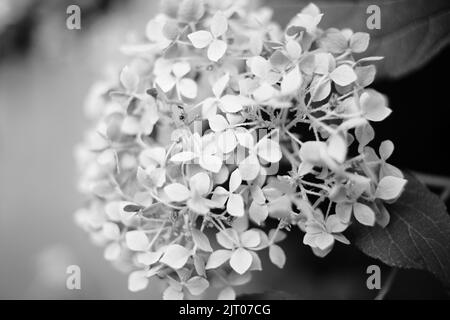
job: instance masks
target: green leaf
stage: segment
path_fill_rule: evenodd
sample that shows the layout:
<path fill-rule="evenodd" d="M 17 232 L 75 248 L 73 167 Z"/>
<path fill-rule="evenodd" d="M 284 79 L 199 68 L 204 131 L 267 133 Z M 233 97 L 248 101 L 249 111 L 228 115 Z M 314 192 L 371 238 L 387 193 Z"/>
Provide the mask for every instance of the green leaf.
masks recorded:
<path fill-rule="evenodd" d="M 385 60 L 377 63 L 378 76 L 385 77 L 401 77 L 421 67 L 428 62 L 444 48 L 450 41 L 450 2 L 446 0 L 436 0 L 432 1 L 422 0 L 382 0 L 374 2 L 363 0 L 319 0 L 314 2 L 320 9 L 324 15 L 318 27 L 325 29 L 333 27 L 341 29 L 350 28 L 355 32 L 366 32 L 370 34 L 370 45 L 365 54 L 375 56 L 384 56 Z M 265 2 L 274 9 L 274 19 L 283 25 L 286 25 L 294 12 L 298 12 L 311 1 L 289 0 L 282 1 L 276 0 L 270 0 Z M 365 24 L 371 13 L 367 13 L 368 6 L 373 4 L 379 6 L 381 19 L 381 29 L 369 30 Z"/>
<path fill-rule="evenodd" d="M 443 282 L 446 286 L 450 286 L 450 217 L 447 212 L 445 205 L 436 195 L 432 193 L 412 175 L 406 174 L 408 182 L 402 196 L 394 203 L 386 206 L 390 214 L 390 222 L 384 229 L 378 226 L 372 227 L 360 227 L 355 230 L 354 244 L 368 256 L 379 259 L 388 265 L 395 267 L 421 269 L 431 272 Z"/>

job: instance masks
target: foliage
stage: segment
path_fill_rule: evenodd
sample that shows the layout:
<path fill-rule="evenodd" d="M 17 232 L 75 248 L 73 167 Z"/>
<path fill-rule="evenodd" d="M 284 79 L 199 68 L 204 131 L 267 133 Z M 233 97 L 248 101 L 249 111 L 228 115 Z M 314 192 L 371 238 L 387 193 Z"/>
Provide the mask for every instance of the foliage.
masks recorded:
<path fill-rule="evenodd" d="M 415 177 L 408 175 L 408 186 L 400 198 L 394 203 L 386 206 L 391 215 L 391 222 L 384 228 L 359 228 L 355 230 L 355 244 L 365 253 L 382 261 L 391 266 L 403 268 L 412 268 L 426 270 L 434 274 L 448 287 L 450 283 L 450 218 L 442 201 L 435 195 L 426 189 Z"/>

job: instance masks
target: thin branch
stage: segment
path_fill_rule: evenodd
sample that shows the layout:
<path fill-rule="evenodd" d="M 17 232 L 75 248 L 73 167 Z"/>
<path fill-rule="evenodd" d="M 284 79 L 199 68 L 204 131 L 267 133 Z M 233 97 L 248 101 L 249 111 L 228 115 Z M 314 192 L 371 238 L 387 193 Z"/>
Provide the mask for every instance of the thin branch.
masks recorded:
<path fill-rule="evenodd" d="M 374 300 L 383 300 L 391 288 L 394 280 L 397 274 L 398 269 L 397 268 L 393 268 L 390 272 L 386 281 L 378 293 Z"/>
<path fill-rule="evenodd" d="M 441 176 L 417 172 L 413 172 L 416 177 L 423 183 L 427 185 L 433 187 L 440 188 L 442 189 L 442 193 L 440 195 L 441 199 L 445 202 L 447 201 L 450 196 L 450 178 Z"/>

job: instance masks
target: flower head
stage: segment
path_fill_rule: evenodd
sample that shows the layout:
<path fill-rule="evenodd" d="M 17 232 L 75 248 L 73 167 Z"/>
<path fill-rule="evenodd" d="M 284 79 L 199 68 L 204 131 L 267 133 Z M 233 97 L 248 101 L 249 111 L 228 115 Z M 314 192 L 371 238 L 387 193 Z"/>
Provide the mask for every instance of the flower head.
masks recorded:
<path fill-rule="evenodd" d="M 264 269 L 258 253 L 267 249 L 270 262 L 282 269 L 288 258 L 280 242 L 289 234 L 304 233 L 303 243 L 311 247 L 316 255 L 325 257 L 338 242 L 349 244 L 344 234 L 348 228 L 359 225 L 384 227 L 390 222 L 386 203 L 392 203 L 401 195 L 407 182 L 399 170 L 387 162 L 394 150 L 393 142 L 384 141 L 376 152 L 369 145 L 375 135 L 374 123 L 384 120 L 392 111 L 383 95 L 368 87 L 374 78 L 376 69 L 371 63 L 379 58 L 355 59 L 354 54 L 362 54 L 368 47 L 370 38 L 368 34 L 347 29 L 320 29 L 319 24 L 323 15 L 317 6 L 310 4 L 294 17 L 285 30 L 271 20 L 271 9 L 251 7 L 248 1 L 221 1 L 184 0 L 163 2 L 163 13 L 148 22 L 143 43 L 134 43 L 123 48 L 132 60 L 114 77 L 97 85 L 88 97 L 88 112 L 94 124 L 76 151 L 81 174 L 79 186 L 88 199 L 85 207 L 76 212 L 76 221 L 97 244 L 104 246 L 104 258 L 130 271 L 127 288 L 134 292 L 146 289 L 154 276 L 166 282 L 162 295 L 164 299 L 182 299 L 207 294 L 210 286 L 220 288 L 218 299 L 235 299 L 234 287 L 250 282 L 253 272 Z M 267 232 L 272 222 L 277 225 Z"/>

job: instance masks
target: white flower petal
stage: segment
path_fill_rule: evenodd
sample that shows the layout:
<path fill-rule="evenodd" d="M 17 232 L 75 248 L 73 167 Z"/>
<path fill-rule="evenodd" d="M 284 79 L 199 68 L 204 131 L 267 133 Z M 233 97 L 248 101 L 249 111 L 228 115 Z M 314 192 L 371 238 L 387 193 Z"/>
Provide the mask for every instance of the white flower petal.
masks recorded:
<path fill-rule="evenodd" d="M 286 50 L 289 56 L 292 60 L 297 60 L 300 58 L 302 51 L 302 49 L 300 45 L 297 41 L 293 40 L 289 40 L 286 44 Z"/>
<path fill-rule="evenodd" d="M 261 85 L 255 90 L 252 93 L 256 101 L 263 102 L 269 100 L 275 96 L 276 90 L 271 85 L 267 83 L 264 83 Z"/>
<path fill-rule="evenodd" d="M 189 99 L 193 99 L 197 97 L 198 88 L 196 82 L 193 80 L 189 78 L 184 78 L 180 80 L 179 84 L 179 88 L 181 95 Z"/>
<path fill-rule="evenodd" d="M 163 92 L 168 92 L 175 86 L 176 82 L 175 78 L 169 74 L 164 74 L 156 77 L 155 81 L 158 86 L 160 87 Z"/>
<path fill-rule="evenodd" d="M 402 178 L 391 176 L 387 176 L 382 178 L 378 185 L 375 193 L 375 197 L 385 200 L 392 200 L 398 197 L 402 192 L 408 180 Z"/>
<path fill-rule="evenodd" d="M 220 132 L 225 130 L 229 125 L 228 121 L 221 115 L 215 115 L 209 118 L 208 117 L 208 122 L 211 129 L 215 132 Z"/>
<path fill-rule="evenodd" d="M 219 171 L 219 172 L 213 175 L 214 184 L 217 185 L 223 184 L 224 183 L 228 180 L 229 172 L 228 167 L 225 165 L 223 165 Z"/>
<path fill-rule="evenodd" d="M 180 61 L 173 64 L 172 69 L 172 71 L 176 78 L 180 79 L 190 72 L 191 68 L 190 64 L 189 63 L 184 61 Z"/>
<path fill-rule="evenodd" d="M 199 295 L 203 293 L 209 286 L 209 282 L 204 278 L 199 276 L 195 276 L 187 281 L 186 283 L 186 287 L 192 295 Z"/>
<path fill-rule="evenodd" d="M 272 263 L 274 264 L 281 269 L 282 268 L 284 267 L 286 260 L 286 256 L 283 250 L 280 246 L 274 244 L 269 247 L 269 257 Z"/>
<path fill-rule="evenodd" d="M 319 52 L 314 55 L 314 63 L 315 69 L 314 67 L 314 72 L 320 75 L 324 75 L 329 73 L 331 64 L 333 64 L 330 62 L 334 59 L 333 56 L 329 53 Z"/>
<path fill-rule="evenodd" d="M 371 36 L 367 33 L 363 32 L 356 32 L 351 36 L 349 45 L 352 51 L 352 52 L 359 53 L 366 51 L 369 45 L 370 37 Z"/>
<path fill-rule="evenodd" d="M 120 74 L 120 80 L 123 86 L 129 91 L 135 91 L 137 88 L 139 81 L 139 76 L 127 66 L 125 66 L 122 70 Z"/>
<path fill-rule="evenodd" d="M 326 221 L 326 227 L 329 232 L 334 233 L 340 233 L 346 230 L 348 226 L 348 224 L 344 223 L 343 222 L 337 215 L 329 215 Z"/>
<path fill-rule="evenodd" d="M 324 232 L 316 236 L 315 241 L 316 246 L 321 250 L 326 250 L 333 246 L 334 242 L 334 237 L 330 234 Z"/>
<path fill-rule="evenodd" d="M 215 251 L 209 256 L 205 269 L 214 269 L 220 266 L 224 263 L 229 259 L 231 255 L 231 251 L 229 250 L 220 249 L 220 250 Z"/>
<path fill-rule="evenodd" d="M 392 110 L 386 106 L 386 100 L 384 96 L 374 90 L 365 90 L 360 97 L 360 102 L 361 108 L 365 118 L 371 121 L 380 121 L 384 120 L 388 116 L 389 116 Z"/>
<path fill-rule="evenodd" d="M 350 220 L 352 212 L 352 205 L 349 203 L 337 203 L 335 208 L 336 216 L 344 223 L 348 223 Z"/>
<path fill-rule="evenodd" d="M 260 243 L 261 241 L 260 234 L 258 231 L 254 230 L 247 230 L 241 234 L 240 238 L 242 246 L 246 247 L 247 248 L 252 248 L 257 247 Z"/>
<path fill-rule="evenodd" d="M 240 173 L 238 169 L 237 169 L 235 170 L 234 170 L 230 177 L 229 186 L 229 192 L 233 192 L 237 190 L 237 188 L 241 185 L 242 181 L 242 178 Z"/>
<path fill-rule="evenodd" d="M 222 160 L 220 157 L 212 155 L 204 154 L 202 154 L 199 158 L 199 165 L 203 168 L 214 173 L 218 173 L 222 165 Z"/>
<path fill-rule="evenodd" d="M 163 293 L 163 299 L 166 300 L 182 300 L 184 296 L 183 292 L 171 286 L 169 286 Z"/>
<path fill-rule="evenodd" d="M 265 160 L 272 163 L 275 163 L 281 160 L 282 155 L 279 144 L 273 140 L 268 138 L 264 138 L 258 142 L 257 146 L 257 150 L 258 156 L 259 156 Z"/>
<path fill-rule="evenodd" d="M 217 187 L 216 187 L 213 193 L 211 200 L 212 200 L 217 203 L 220 207 L 223 207 L 228 198 L 229 194 L 229 192 L 224 188 L 220 186 L 219 186 Z"/>
<path fill-rule="evenodd" d="M 353 204 L 353 209 L 354 215 L 357 221 L 364 225 L 373 226 L 374 226 L 376 219 L 376 217 L 374 211 L 368 206 L 364 204 L 357 202 Z"/>
<path fill-rule="evenodd" d="M 287 95 L 293 93 L 301 87 L 302 83 L 302 76 L 299 69 L 298 64 L 297 66 L 284 76 L 282 81 L 281 84 L 281 90 L 282 94 Z"/>
<path fill-rule="evenodd" d="M 159 58 L 155 61 L 154 66 L 153 72 L 156 76 L 163 75 L 168 75 L 171 73 L 173 66 L 173 64 L 171 60 L 168 60 L 163 58 Z"/>
<path fill-rule="evenodd" d="M 391 156 L 394 150 L 394 145 L 391 140 L 386 140 L 382 142 L 379 148 L 379 152 L 381 159 L 386 160 Z"/>
<path fill-rule="evenodd" d="M 341 86 L 346 86 L 354 82 L 357 78 L 356 74 L 353 69 L 353 68 L 346 64 L 342 65 L 341 65 L 334 70 L 330 73 L 330 78 L 337 84 Z"/>
<path fill-rule="evenodd" d="M 231 287 L 225 287 L 225 288 L 221 290 L 219 294 L 217 299 L 220 300 L 235 300 L 236 298 L 236 294 L 233 288 Z"/>
<path fill-rule="evenodd" d="M 313 81 L 313 84 L 310 86 L 313 88 L 311 92 L 313 95 L 313 101 L 319 101 L 323 100 L 328 97 L 331 91 L 331 82 L 330 80 L 326 80 L 326 81 L 319 84 L 318 81 Z M 314 78 L 317 79 L 318 79 L 319 78 Z"/>
<path fill-rule="evenodd" d="M 227 72 L 215 82 L 212 88 L 212 90 L 216 98 L 220 98 L 222 96 L 223 92 L 228 84 L 230 77 L 229 73 Z"/>
<path fill-rule="evenodd" d="M 334 134 L 330 138 L 329 137 L 327 150 L 329 155 L 330 156 L 336 161 L 339 163 L 343 163 L 345 161 L 347 153 L 347 143 L 345 139 L 340 135 L 338 134 Z"/>
<path fill-rule="evenodd" d="M 164 162 L 166 154 L 165 148 L 161 147 L 152 147 L 142 151 L 139 157 L 140 163 L 145 167 L 147 167 L 153 161 L 159 164 L 161 164 Z"/>
<path fill-rule="evenodd" d="M 193 240 L 196 246 L 200 249 L 207 252 L 212 252 L 213 250 L 210 244 L 210 242 L 208 238 L 204 233 L 197 229 L 192 229 L 192 234 Z"/>
<path fill-rule="evenodd" d="M 145 265 L 151 265 L 155 263 L 159 260 L 162 255 L 163 252 L 161 251 L 151 252 L 153 251 L 147 251 L 149 252 L 144 252 L 139 254 L 137 257 L 137 261 Z"/>
<path fill-rule="evenodd" d="M 149 244 L 149 241 L 147 236 L 143 231 L 137 230 L 132 230 L 134 231 L 129 231 L 126 233 L 125 238 L 127 246 L 130 250 L 137 251 L 142 251 L 146 250 Z"/>
<path fill-rule="evenodd" d="M 126 134 L 133 135 L 139 133 L 140 129 L 140 124 L 137 118 L 133 116 L 126 116 L 123 120 L 121 127 L 121 131 Z M 99 157 L 98 161 L 105 161 L 105 159 L 101 159 L 104 157 Z"/>
<path fill-rule="evenodd" d="M 195 48 L 199 48 L 199 49 L 207 47 L 213 40 L 213 35 L 209 32 L 204 30 L 200 30 L 192 33 L 187 36 Z"/>
<path fill-rule="evenodd" d="M 218 142 L 218 148 L 225 154 L 226 154 L 232 151 L 236 148 L 237 144 L 237 140 L 233 130 L 229 129 L 219 134 L 217 144 Z"/>
<path fill-rule="evenodd" d="M 249 215 L 252 220 L 259 225 L 267 219 L 268 215 L 268 210 L 267 205 L 262 205 L 257 203 L 257 201 L 253 201 L 249 209 Z"/>
<path fill-rule="evenodd" d="M 175 202 L 179 202 L 187 200 L 190 196 L 190 192 L 188 188 L 185 186 L 179 183 L 174 183 L 164 187 L 164 191 L 170 200 Z"/>
<path fill-rule="evenodd" d="M 140 270 L 130 273 L 130 274 L 128 278 L 128 289 L 132 292 L 142 291 L 142 290 L 146 289 L 149 283 L 149 279 L 146 277 L 146 273 L 148 273 L 144 270 Z"/>
<path fill-rule="evenodd" d="M 115 223 L 112 222 L 108 222 L 104 224 L 102 228 L 102 233 L 104 237 L 110 240 L 114 240 L 119 238 L 120 236 L 120 230 L 119 226 Z"/>
<path fill-rule="evenodd" d="M 300 159 L 305 162 L 307 162 L 311 164 L 320 164 L 322 161 L 321 153 L 322 154 L 324 149 L 325 151 L 327 147 L 325 143 L 321 141 L 306 141 L 301 147 L 299 153 Z"/>
<path fill-rule="evenodd" d="M 231 228 L 227 228 L 216 233 L 216 238 L 218 243 L 223 247 L 227 249 L 233 249 L 237 244 L 238 246 L 239 238 L 236 230 Z"/>
<path fill-rule="evenodd" d="M 120 244 L 116 242 L 112 242 L 114 243 L 111 243 L 105 248 L 104 253 L 104 258 L 109 261 L 113 261 L 117 260 L 120 256 L 122 250 Z"/>
<path fill-rule="evenodd" d="M 201 172 L 192 176 L 189 181 L 190 189 L 194 191 L 195 190 L 198 194 L 203 195 L 204 195 L 209 192 L 210 184 L 210 179 L 207 173 L 203 172 Z"/>
<path fill-rule="evenodd" d="M 175 162 L 184 162 L 189 161 L 195 158 L 195 154 L 193 152 L 189 151 L 184 151 L 179 153 L 178 153 L 171 157 L 170 161 Z"/>
<path fill-rule="evenodd" d="M 227 211 L 230 215 L 238 217 L 242 217 L 244 214 L 244 202 L 242 196 L 239 194 L 230 194 L 229 197 L 227 204 Z"/>
<path fill-rule="evenodd" d="M 213 116 L 217 114 L 217 108 L 218 102 L 216 99 L 212 98 L 208 98 L 204 100 L 202 104 L 202 118 L 204 119 L 208 119 Z"/>
<path fill-rule="evenodd" d="M 252 154 L 239 163 L 239 167 L 238 167 L 241 174 L 242 179 L 248 181 L 254 180 L 258 175 L 260 171 L 260 164 L 256 156 L 257 155 Z"/>
<path fill-rule="evenodd" d="M 182 246 L 177 244 L 174 244 L 167 247 L 163 256 L 160 261 L 161 262 L 167 265 L 176 270 L 182 268 L 186 263 L 188 259 L 191 254 L 191 252 Z"/>
<path fill-rule="evenodd" d="M 232 254 L 230 260 L 230 266 L 239 274 L 244 274 L 249 268 L 251 264 L 253 259 L 251 254 L 245 249 L 241 248 L 237 248 Z"/>
<path fill-rule="evenodd" d="M 240 127 L 239 127 L 235 129 L 235 135 L 237 139 L 239 144 L 244 147 L 248 149 L 249 149 L 253 148 L 254 144 L 254 140 L 253 136 L 247 129 Z"/>
<path fill-rule="evenodd" d="M 207 55 L 210 60 L 216 62 L 221 59 L 224 55 L 227 49 L 227 45 L 225 41 L 216 39 L 210 44 L 207 51 Z"/>
<path fill-rule="evenodd" d="M 260 56 L 250 58 L 247 64 L 248 64 L 251 72 L 258 77 L 262 79 L 265 79 L 268 75 L 269 72 L 271 68 L 271 65 L 269 61 Z"/>
<path fill-rule="evenodd" d="M 121 213 L 123 206 L 123 204 L 119 201 L 112 201 L 114 202 L 110 202 L 106 203 L 104 210 L 108 218 L 113 221 L 120 221 L 121 217 Z"/>
<path fill-rule="evenodd" d="M 190 209 L 195 212 L 202 215 L 206 215 L 210 210 L 210 208 L 212 208 L 216 206 L 216 204 L 212 200 L 206 199 L 198 195 L 189 199 L 188 198 L 187 204 Z"/>
<path fill-rule="evenodd" d="M 224 95 L 220 100 L 220 105 L 221 109 L 225 112 L 233 113 L 241 111 L 243 108 L 243 99 L 241 99 L 241 97 L 233 95 Z"/>
<path fill-rule="evenodd" d="M 211 20 L 211 25 L 210 27 L 212 35 L 217 38 L 218 37 L 222 35 L 227 31 L 228 27 L 228 22 L 226 17 L 223 12 L 219 11 L 217 11 Z"/>

